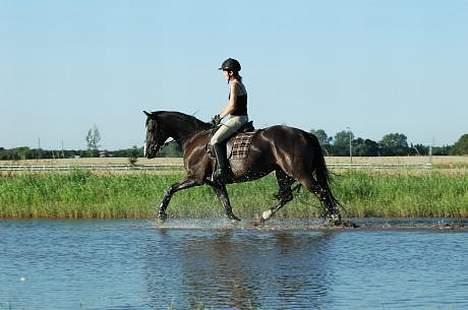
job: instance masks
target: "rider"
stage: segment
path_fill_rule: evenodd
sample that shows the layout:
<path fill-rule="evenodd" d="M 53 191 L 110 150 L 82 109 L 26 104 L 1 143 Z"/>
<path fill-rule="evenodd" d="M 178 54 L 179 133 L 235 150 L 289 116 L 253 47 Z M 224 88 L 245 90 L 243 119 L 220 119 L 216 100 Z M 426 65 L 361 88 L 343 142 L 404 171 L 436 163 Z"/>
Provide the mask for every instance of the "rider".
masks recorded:
<path fill-rule="evenodd" d="M 227 174 L 227 167 L 226 148 L 223 142 L 233 135 L 238 129 L 248 122 L 247 107 L 247 92 L 239 72 L 241 69 L 241 64 L 235 59 L 229 58 L 224 61 L 219 69 L 223 71 L 225 80 L 227 80 L 230 87 L 229 98 L 228 102 L 219 115 L 215 116 L 215 118 L 221 119 L 228 116 L 227 121 L 223 122 L 220 127 L 213 136 L 210 141 L 211 148 L 216 156 L 217 164 L 217 168 L 213 175 L 213 179 L 218 180 L 223 180 Z"/>

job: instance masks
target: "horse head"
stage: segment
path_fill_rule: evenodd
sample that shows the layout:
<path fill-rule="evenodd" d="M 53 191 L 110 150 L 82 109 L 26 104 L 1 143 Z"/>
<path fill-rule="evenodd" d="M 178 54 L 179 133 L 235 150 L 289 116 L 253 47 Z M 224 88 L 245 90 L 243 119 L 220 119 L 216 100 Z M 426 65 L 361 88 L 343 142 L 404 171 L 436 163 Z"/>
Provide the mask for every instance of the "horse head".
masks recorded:
<path fill-rule="evenodd" d="M 159 120 L 156 113 L 150 113 L 146 111 L 143 111 L 147 117 L 146 124 L 146 137 L 144 149 L 144 156 L 149 159 L 156 157 L 156 156 L 160 149 L 168 138 L 167 134 L 163 130 Z"/>

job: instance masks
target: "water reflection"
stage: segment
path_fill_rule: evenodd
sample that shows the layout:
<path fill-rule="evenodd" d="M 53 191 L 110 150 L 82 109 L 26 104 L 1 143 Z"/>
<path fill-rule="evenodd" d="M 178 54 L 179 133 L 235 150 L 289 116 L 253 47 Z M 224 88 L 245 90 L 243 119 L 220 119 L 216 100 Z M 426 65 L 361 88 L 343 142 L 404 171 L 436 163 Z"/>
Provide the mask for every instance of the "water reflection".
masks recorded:
<path fill-rule="evenodd" d="M 182 255 L 183 273 L 185 274 L 184 285 L 184 291 L 191 303 L 192 308 L 198 303 L 213 303 L 238 308 L 250 308 L 259 306 L 259 300 L 255 293 L 260 285 L 254 275 L 255 271 L 245 264 L 244 260 L 251 257 L 250 253 L 252 250 L 251 244 L 242 240 L 232 241 L 236 238 L 233 231 L 228 231 L 217 233 L 213 237 L 202 238 L 186 243 L 182 250 Z"/>
<path fill-rule="evenodd" d="M 333 275 L 329 268 L 329 253 L 328 249 L 334 237 L 333 233 L 316 233 L 312 235 L 298 235 L 285 232 L 275 234 L 275 239 L 278 252 L 276 255 L 276 263 L 280 272 L 277 279 L 278 285 L 278 295 L 280 304 L 289 304 L 291 303 L 306 306 L 321 307 L 333 281 Z"/>
<path fill-rule="evenodd" d="M 153 305 L 178 305 L 192 308 L 202 305 L 213 307 L 242 309 L 257 308 L 281 308 L 287 305 L 288 308 L 321 307 L 329 290 L 333 275 L 327 266 L 329 252 L 327 248 L 335 234 L 315 232 L 306 233 L 284 232 L 245 232 L 232 230 L 203 232 L 165 231 L 162 236 L 162 243 L 148 249 L 146 271 L 147 290 Z"/>

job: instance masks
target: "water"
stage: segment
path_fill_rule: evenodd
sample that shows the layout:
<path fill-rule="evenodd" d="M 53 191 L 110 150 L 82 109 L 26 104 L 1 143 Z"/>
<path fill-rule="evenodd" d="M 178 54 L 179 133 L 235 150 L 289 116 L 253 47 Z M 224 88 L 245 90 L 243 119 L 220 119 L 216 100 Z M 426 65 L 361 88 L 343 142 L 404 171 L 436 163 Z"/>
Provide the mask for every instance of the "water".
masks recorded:
<path fill-rule="evenodd" d="M 192 308 L 221 309 L 442 309 L 468 309 L 468 231 L 457 230 L 422 229 L 381 229 L 379 224 L 370 229 L 338 231 L 317 230 L 303 224 L 278 223 L 259 230 L 249 225 L 233 227 L 226 222 L 171 222 L 163 228 L 150 221 L 0 221 L 0 309 L 183 309 Z"/>

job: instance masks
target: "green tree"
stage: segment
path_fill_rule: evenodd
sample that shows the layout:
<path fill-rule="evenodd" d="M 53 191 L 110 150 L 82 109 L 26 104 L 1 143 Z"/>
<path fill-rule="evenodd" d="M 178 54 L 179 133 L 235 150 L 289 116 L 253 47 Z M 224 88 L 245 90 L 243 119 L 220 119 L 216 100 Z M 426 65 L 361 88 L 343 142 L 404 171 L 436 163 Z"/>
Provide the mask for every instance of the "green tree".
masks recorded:
<path fill-rule="evenodd" d="M 322 146 L 325 146 L 330 144 L 332 140 L 332 137 L 328 137 L 327 133 L 322 129 L 316 129 L 318 130 L 313 129 L 309 131 L 311 133 L 317 137 L 319 141 Z"/>
<path fill-rule="evenodd" d="M 352 144 L 353 146 L 353 154 L 357 156 L 377 156 L 380 154 L 380 150 L 379 145 L 378 143 L 372 140 L 368 139 L 356 138 L 358 139 L 353 140 Z"/>
<path fill-rule="evenodd" d="M 17 152 L 19 159 L 24 160 L 28 158 L 28 155 L 30 151 L 30 148 L 28 147 L 19 147 L 14 150 Z"/>
<path fill-rule="evenodd" d="M 138 148 L 137 146 L 133 146 L 133 148 L 116 150 L 117 151 L 112 151 L 111 153 L 113 157 L 125 157 L 129 158 L 134 157 L 143 157 L 143 147 Z"/>
<path fill-rule="evenodd" d="M 98 149 L 100 146 L 101 136 L 99 131 L 96 125 L 94 125 L 93 128 L 89 129 L 86 137 L 87 147 L 89 155 L 90 156 L 97 156 L 98 154 Z"/>
<path fill-rule="evenodd" d="M 432 149 L 432 154 L 435 155 L 447 155 L 452 154 L 451 151 L 453 147 L 454 146 L 444 145 L 442 146 L 434 146 Z"/>
<path fill-rule="evenodd" d="M 336 155 L 349 155 L 349 150 L 350 140 L 351 138 L 351 144 L 354 138 L 354 134 L 350 131 L 341 131 L 337 133 L 336 134 L 333 141 L 334 141 L 333 146 L 333 153 Z"/>
<path fill-rule="evenodd" d="M 415 144 L 417 145 L 411 145 L 411 149 L 418 155 L 428 155 L 429 153 L 429 146 L 424 145 L 420 144 Z"/>
<path fill-rule="evenodd" d="M 460 138 L 453 146 L 450 152 L 450 154 L 455 155 L 468 155 L 468 134 L 463 134 Z"/>
<path fill-rule="evenodd" d="M 384 155 L 408 155 L 409 149 L 407 141 L 407 137 L 403 134 L 397 133 L 391 133 L 383 136 L 382 140 L 380 142 L 381 147 Z"/>
<path fill-rule="evenodd" d="M 318 130 L 313 129 L 309 131 L 311 132 L 310 133 L 316 136 L 322 148 L 325 152 L 327 154 L 329 154 L 331 149 L 331 145 L 332 137 L 328 137 L 327 133 L 322 129 L 316 129 Z"/>

